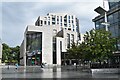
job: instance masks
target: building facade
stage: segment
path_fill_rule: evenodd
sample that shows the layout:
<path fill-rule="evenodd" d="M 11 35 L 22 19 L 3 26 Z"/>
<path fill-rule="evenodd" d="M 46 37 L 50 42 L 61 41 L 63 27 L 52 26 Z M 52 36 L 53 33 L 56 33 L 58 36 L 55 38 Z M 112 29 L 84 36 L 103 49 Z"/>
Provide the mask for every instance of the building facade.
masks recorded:
<path fill-rule="evenodd" d="M 109 25 L 108 26 L 108 30 L 112 33 L 112 37 L 116 38 L 120 38 L 120 1 L 116 2 L 109 2 L 109 8 L 110 8 L 108 12 L 107 10 L 107 18 Z M 93 21 L 95 24 L 95 29 L 105 29 L 105 25 L 100 24 L 105 22 L 104 15 L 105 14 L 101 15 L 100 15 L 94 18 Z M 117 43 L 117 47 L 119 51 L 120 49 L 120 41 L 118 40 Z"/>
<path fill-rule="evenodd" d="M 71 43 L 75 42 L 76 44 L 80 38 L 79 37 L 79 24 L 78 19 L 74 16 L 76 15 L 72 15 L 65 13 L 50 13 L 46 15 L 48 16 L 39 16 L 36 22 L 35 21 L 35 26 L 29 25 L 28 25 L 24 34 L 24 39 L 21 45 L 20 51 L 20 55 L 21 59 L 20 61 L 21 65 L 25 65 L 23 66 L 30 65 L 41 65 L 42 63 L 46 63 L 47 65 L 51 65 L 55 64 L 57 65 L 61 65 L 63 60 L 65 56 L 64 56 L 67 51 L 68 47 L 69 49 L 71 45 Z"/>

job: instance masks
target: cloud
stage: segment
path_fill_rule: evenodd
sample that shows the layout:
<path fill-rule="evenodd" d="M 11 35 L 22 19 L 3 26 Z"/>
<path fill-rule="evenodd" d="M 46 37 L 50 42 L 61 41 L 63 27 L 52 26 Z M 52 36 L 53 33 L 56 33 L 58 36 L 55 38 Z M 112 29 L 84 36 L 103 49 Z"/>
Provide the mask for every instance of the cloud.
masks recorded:
<path fill-rule="evenodd" d="M 54 2 L 48 2 L 47 0 L 39 2 L 5 2 L 5 0 L 4 1 L 2 4 L 2 22 L 3 30 L 2 31 L 3 35 L 3 41 L 11 46 L 13 46 L 20 45 L 23 39 L 23 36 L 26 26 L 30 24 L 30 25 L 34 25 L 34 23 L 38 17 L 39 16 L 46 16 L 47 14 L 48 13 L 53 12 L 51 13 L 56 13 L 63 12 L 72 14 L 76 15 L 76 16 L 80 21 L 80 29 L 82 33 L 84 33 L 89 30 L 93 28 L 94 26 L 92 20 L 97 14 L 94 11 L 94 9 L 100 5 L 102 5 L 102 2 L 99 0 L 94 0 L 91 2 L 84 2 L 87 0 L 81 0 L 81 2 L 75 2 L 78 0 L 73 1 L 71 0 L 68 2 L 64 2 L 63 0 L 60 2 L 55 2 L 58 0 L 51 0 Z M 10 0 L 8 1 L 12 1 L 14 0 Z M 99 2 L 96 2 L 97 1 Z"/>

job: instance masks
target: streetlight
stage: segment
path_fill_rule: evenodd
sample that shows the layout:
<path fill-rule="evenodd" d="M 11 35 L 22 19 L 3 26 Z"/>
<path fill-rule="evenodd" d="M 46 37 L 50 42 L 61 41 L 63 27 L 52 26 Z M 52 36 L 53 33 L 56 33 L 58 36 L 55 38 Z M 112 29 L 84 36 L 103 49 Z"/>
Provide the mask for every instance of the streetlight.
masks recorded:
<path fill-rule="evenodd" d="M 100 23 L 104 25 L 105 25 L 106 31 L 108 31 L 108 26 L 110 25 L 107 21 L 107 11 L 101 7 L 99 7 L 101 6 L 97 7 L 94 11 L 100 14 L 100 15 L 104 15 L 105 19 L 105 22 L 104 23 Z"/>

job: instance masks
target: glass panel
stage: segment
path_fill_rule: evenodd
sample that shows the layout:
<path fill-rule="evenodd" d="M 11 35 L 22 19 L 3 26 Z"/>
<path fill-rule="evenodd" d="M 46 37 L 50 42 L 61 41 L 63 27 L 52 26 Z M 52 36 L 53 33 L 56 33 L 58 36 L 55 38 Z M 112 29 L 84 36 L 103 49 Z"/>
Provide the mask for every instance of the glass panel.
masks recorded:
<path fill-rule="evenodd" d="M 34 32 L 36 33 L 30 33 L 26 35 L 26 46 L 27 54 L 26 52 L 27 56 L 27 65 L 40 65 L 42 61 L 42 56 L 41 58 L 42 54 L 42 33 Z M 39 56 L 39 60 L 38 58 Z"/>

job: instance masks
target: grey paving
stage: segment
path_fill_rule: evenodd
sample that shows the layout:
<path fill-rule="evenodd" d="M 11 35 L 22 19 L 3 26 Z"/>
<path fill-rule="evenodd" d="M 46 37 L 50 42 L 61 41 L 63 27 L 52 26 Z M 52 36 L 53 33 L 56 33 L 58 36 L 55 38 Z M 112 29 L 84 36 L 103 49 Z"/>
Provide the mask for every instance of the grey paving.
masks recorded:
<path fill-rule="evenodd" d="M 37 67 L 29 67 L 23 68 L 25 67 L 20 67 L 17 69 L 14 68 L 16 67 L 10 67 L 10 69 L 7 69 L 7 67 L 1 67 L 0 70 L 0 77 L 4 79 L 5 78 L 85 78 L 89 80 L 89 79 L 94 78 L 113 78 L 118 79 L 120 80 L 120 74 L 93 74 L 89 72 L 84 72 L 79 70 L 77 71 L 73 69 L 71 70 L 69 70 L 65 69 L 67 70 L 62 70 L 62 68 L 57 68 L 55 67 L 51 68 L 53 67 L 48 68 L 50 67 L 43 68 L 39 67 L 35 66 Z"/>

